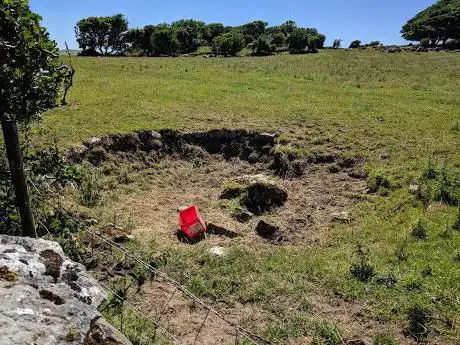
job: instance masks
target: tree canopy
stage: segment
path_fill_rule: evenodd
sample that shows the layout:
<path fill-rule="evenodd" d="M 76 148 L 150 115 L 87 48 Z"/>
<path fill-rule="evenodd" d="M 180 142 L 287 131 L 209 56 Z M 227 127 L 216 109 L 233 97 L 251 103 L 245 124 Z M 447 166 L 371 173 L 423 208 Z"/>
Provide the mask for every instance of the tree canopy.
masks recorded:
<path fill-rule="evenodd" d="M 37 119 L 41 113 L 55 106 L 62 77 L 63 67 L 59 64 L 58 50 L 55 42 L 50 39 L 47 30 L 40 26 L 41 17 L 30 11 L 28 0 L 0 0 L 0 88 L 0 120 L 4 120 L 6 116 L 17 122 L 26 122 Z"/>
<path fill-rule="evenodd" d="M 447 39 L 460 39 L 460 0 L 440 0 L 435 4 L 420 12 L 403 26 L 401 33 L 403 38 L 412 41 L 420 41 L 428 39 L 430 40 L 432 44 L 446 43 Z"/>
<path fill-rule="evenodd" d="M 299 28 L 294 21 L 289 20 L 278 26 L 268 26 L 267 22 L 259 20 L 233 27 L 218 23 L 207 24 L 201 21 L 192 19 L 183 19 L 170 24 L 164 23 L 137 28 L 128 29 L 128 22 L 125 16 L 120 14 L 110 17 L 90 17 L 80 20 L 77 24 L 75 29 L 77 40 L 82 51 L 81 55 L 118 55 L 128 52 L 132 54 L 148 56 L 186 54 L 194 52 L 200 47 L 207 46 L 213 49 L 214 54 L 233 56 L 246 47 L 253 50 L 254 55 L 269 55 L 278 50 L 282 51 L 289 49 L 292 53 L 310 51 L 323 48 L 326 37 L 313 28 Z"/>
<path fill-rule="evenodd" d="M 128 32 L 128 22 L 126 18 L 123 14 L 117 14 L 117 15 L 105 17 L 90 17 L 80 20 L 76 25 L 75 30 L 77 41 L 81 49 L 89 55 L 93 54 L 110 55 L 115 55 L 120 54 L 127 50 L 130 46 L 126 35 Z"/>

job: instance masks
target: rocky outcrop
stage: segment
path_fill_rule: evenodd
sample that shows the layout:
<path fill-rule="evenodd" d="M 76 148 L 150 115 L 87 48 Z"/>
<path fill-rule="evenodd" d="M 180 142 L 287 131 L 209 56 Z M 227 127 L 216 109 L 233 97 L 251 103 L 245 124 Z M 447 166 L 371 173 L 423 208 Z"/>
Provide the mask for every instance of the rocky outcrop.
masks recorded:
<path fill-rule="evenodd" d="M 32 344 L 37 345 L 58 345 L 62 344 L 103 345 L 113 344 L 130 345 L 129 341 L 104 321 L 97 309 L 106 298 L 106 294 L 95 279 L 90 277 L 83 266 L 72 261 L 65 256 L 61 248 L 57 243 L 43 240 L 0 235 L 0 311 L 0 324 L 1 344 L 16 345 Z"/>

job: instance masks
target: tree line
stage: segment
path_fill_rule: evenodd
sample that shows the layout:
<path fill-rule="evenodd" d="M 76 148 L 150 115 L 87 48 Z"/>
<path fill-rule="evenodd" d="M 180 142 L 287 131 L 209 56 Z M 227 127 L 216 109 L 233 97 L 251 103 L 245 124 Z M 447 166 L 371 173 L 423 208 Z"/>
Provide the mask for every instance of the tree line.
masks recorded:
<path fill-rule="evenodd" d="M 175 56 L 179 54 L 189 54 L 195 52 L 201 47 L 211 47 L 213 54 L 217 56 L 234 56 L 246 48 L 250 49 L 253 55 L 270 55 L 278 51 L 289 51 L 293 53 L 313 53 L 324 47 L 326 36 L 314 28 L 307 28 L 299 27 L 294 21 L 289 20 L 278 26 L 269 26 L 268 23 L 260 20 L 233 27 L 218 23 L 212 23 L 208 24 L 202 21 L 191 19 L 187 19 L 176 21 L 170 24 L 147 25 L 142 28 L 130 28 L 127 18 L 122 13 L 106 17 L 90 17 L 80 20 L 75 27 L 75 33 L 82 55 L 89 56 L 114 56 L 127 54 L 139 56 Z"/>

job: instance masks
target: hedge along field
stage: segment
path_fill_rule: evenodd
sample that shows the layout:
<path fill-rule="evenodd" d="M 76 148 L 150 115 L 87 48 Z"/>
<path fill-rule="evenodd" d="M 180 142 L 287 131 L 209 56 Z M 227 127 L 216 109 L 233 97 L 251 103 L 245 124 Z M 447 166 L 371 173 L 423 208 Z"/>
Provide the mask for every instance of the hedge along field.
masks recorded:
<path fill-rule="evenodd" d="M 320 317 L 304 299 L 306 293 L 319 293 L 365 307 L 365 318 L 395 325 L 398 334 L 410 325 L 409 313 L 424 316 L 416 306 L 430 313 L 430 339 L 438 339 L 440 344 L 455 344 L 459 337 L 460 231 L 453 230 L 457 215 L 456 206 L 434 201 L 425 211 L 409 191 L 409 184 L 441 184 L 444 166 L 450 177 L 448 188 L 457 188 L 455 175 L 460 166 L 460 55 L 449 53 L 410 53 L 392 54 L 370 51 L 348 51 L 340 50 L 300 56 L 283 55 L 263 58 L 208 59 L 198 58 L 73 58 L 77 72 L 74 90 L 70 94 L 71 106 L 59 108 L 45 114 L 41 132 L 37 130 L 36 139 L 48 143 L 55 136 L 62 147 L 74 145 L 92 136 L 150 128 L 205 129 L 226 127 L 278 131 L 294 152 L 307 154 L 339 151 L 365 157 L 371 186 L 378 177 L 382 186 L 377 193 L 359 203 L 352 223 L 333 226 L 324 241 L 313 247 L 275 247 L 253 251 L 243 248 L 233 247 L 224 264 L 213 261 L 200 246 L 174 251 L 167 268 L 200 296 L 231 304 L 241 300 L 249 300 L 281 316 L 280 320 L 269 325 L 263 331 L 265 336 L 280 343 L 310 335 Z M 356 249 L 358 243 L 363 245 L 377 276 L 372 282 L 362 283 L 350 277 L 350 266 L 358 261 Z M 421 218 L 427 237 L 421 240 L 410 233 Z M 433 173 L 440 178 L 420 182 L 419 177 Z M 273 304 L 291 298 L 297 306 L 294 310 L 286 303 Z"/>

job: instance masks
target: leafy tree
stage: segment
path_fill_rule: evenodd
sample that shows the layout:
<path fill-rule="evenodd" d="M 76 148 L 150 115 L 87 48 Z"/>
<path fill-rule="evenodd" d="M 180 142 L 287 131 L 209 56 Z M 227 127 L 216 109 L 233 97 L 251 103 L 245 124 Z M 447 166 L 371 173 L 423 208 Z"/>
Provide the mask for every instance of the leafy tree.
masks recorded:
<path fill-rule="evenodd" d="M 239 27 L 239 29 L 244 36 L 245 38 L 246 44 L 256 40 L 264 34 L 267 26 L 269 26 L 267 22 L 262 21 L 258 20 L 260 21 L 254 21 L 243 25 Z"/>
<path fill-rule="evenodd" d="M 179 21 L 173 22 L 171 26 L 172 28 L 176 29 L 177 37 L 180 47 L 180 51 L 183 53 L 189 53 L 194 51 L 201 45 L 204 38 L 206 37 L 208 28 L 204 22 L 191 19 L 185 19 Z"/>
<path fill-rule="evenodd" d="M 102 55 L 116 55 L 124 52 L 130 47 L 126 38 L 126 34 L 128 31 L 128 22 L 126 18 L 123 14 L 118 14 L 110 17 L 90 17 L 80 20 L 75 27 L 75 31 L 78 44 L 83 51 L 83 55 L 88 55 L 88 53 L 98 53 Z"/>
<path fill-rule="evenodd" d="M 359 40 L 354 40 L 356 41 L 352 41 L 349 47 L 351 49 L 355 49 L 360 47 L 361 45 L 361 41 Z"/>
<path fill-rule="evenodd" d="M 379 41 L 375 40 L 376 41 L 371 41 L 368 45 L 368 46 L 373 47 L 382 45 L 383 44 Z"/>
<path fill-rule="evenodd" d="M 342 40 L 340 39 L 335 39 L 333 43 L 333 49 L 338 49 L 342 46 L 341 45 Z"/>
<path fill-rule="evenodd" d="M 420 12 L 406 23 L 401 30 L 402 37 L 411 41 L 420 41 L 423 39 L 430 39 L 435 46 L 441 42 L 444 44 L 449 39 L 456 39 L 460 38 L 460 0 L 440 0 L 435 4 Z"/>
<path fill-rule="evenodd" d="M 300 28 L 296 28 L 289 36 L 287 39 L 288 47 L 289 51 L 292 53 L 300 53 L 305 52 L 308 50 L 309 40 L 308 31 L 305 29 Z"/>
<path fill-rule="evenodd" d="M 275 50 L 276 52 L 276 46 L 270 43 L 266 36 L 262 36 L 250 44 L 250 48 L 251 48 L 253 52 L 252 54 L 255 56 L 266 56 L 271 55 Z"/>
<path fill-rule="evenodd" d="M 176 55 L 177 51 L 179 50 L 180 44 L 177 38 L 177 33 L 175 29 L 169 28 L 161 28 L 153 33 L 151 37 L 151 46 L 153 55 L 159 56 L 160 55 Z"/>
<path fill-rule="evenodd" d="M 60 85 L 68 70 L 66 66 L 60 64 L 56 43 L 50 39 L 47 30 L 40 25 L 41 17 L 30 11 L 29 0 L 1 0 L 0 11 L 0 116 L 8 157 L 14 191 L 22 222 L 22 227 L 26 235 L 33 236 L 35 228 L 29 205 L 28 194 L 18 136 L 17 123 L 28 123 L 39 118 L 43 112 L 57 105 Z"/>
<path fill-rule="evenodd" d="M 277 47 L 281 47 L 285 45 L 286 43 L 286 39 L 285 35 L 281 32 L 277 32 L 279 33 L 275 33 L 272 37 L 272 41 L 271 39 L 272 44 L 276 46 Z"/>
<path fill-rule="evenodd" d="M 234 32 L 226 33 L 215 38 L 213 42 L 213 53 L 217 55 L 234 56 L 243 49 L 244 45 L 244 37 L 242 33 L 235 31 Z"/>
<path fill-rule="evenodd" d="M 212 43 L 214 39 L 215 38 L 221 35 L 225 32 L 225 28 L 223 24 L 219 23 L 212 23 L 207 25 L 207 30 L 205 38 L 208 44 L 212 44 Z"/>
<path fill-rule="evenodd" d="M 297 27 L 295 21 L 289 20 L 284 23 L 280 25 L 280 29 L 284 34 L 286 36 L 290 35 Z"/>

